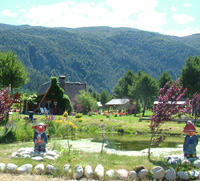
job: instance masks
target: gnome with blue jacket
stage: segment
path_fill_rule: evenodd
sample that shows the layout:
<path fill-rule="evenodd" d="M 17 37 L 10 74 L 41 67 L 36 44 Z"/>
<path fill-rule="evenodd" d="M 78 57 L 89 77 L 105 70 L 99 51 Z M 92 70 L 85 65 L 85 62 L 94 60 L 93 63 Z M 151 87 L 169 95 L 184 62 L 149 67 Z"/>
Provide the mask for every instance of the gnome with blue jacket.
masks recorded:
<path fill-rule="evenodd" d="M 47 127 L 50 125 L 46 124 L 40 123 L 36 125 L 31 128 L 35 129 L 33 140 L 34 144 L 35 144 L 34 151 L 45 152 L 46 152 L 46 145 L 48 142 L 47 136 L 45 132 Z"/>
<path fill-rule="evenodd" d="M 194 124 L 190 121 L 189 120 L 184 128 L 183 132 L 187 134 L 185 137 L 185 139 L 183 147 L 184 156 L 188 158 L 192 157 L 195 158 L 196 156 L 196 147 L 198 143 L 198 135 L 197 137 L 196 132 L 197 134 Z"/>

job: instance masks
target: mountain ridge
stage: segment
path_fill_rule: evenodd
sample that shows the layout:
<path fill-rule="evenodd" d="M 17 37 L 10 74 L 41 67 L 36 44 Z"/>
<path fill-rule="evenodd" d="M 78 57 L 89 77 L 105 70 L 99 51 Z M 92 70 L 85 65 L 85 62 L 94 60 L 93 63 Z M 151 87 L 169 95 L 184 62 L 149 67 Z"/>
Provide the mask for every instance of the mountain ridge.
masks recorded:
<path fill-rule="evenodd" d="M 89 27 L 77 28 L 61 28 L 34 27 L 27 25 L 16 26 L 12 25 L 0 24 L 0 51 L 7 51 L 12 50 L 24 64 L 27 70 L 31 81 L 22 88 L 32 92 L 38 90 L 40 86 L 52 76 L 66 75 L 66 81 L 83 82 L 87 82 L 89 87 L 99 92 L 104 89 L 111 93 L 118 80 L 124 73 L 130 69 L 136 73 L 141 70 L 156 78 L 160 76 L 163 71 L 168 71 L 175 80 L 179 75 L 187 57 L 190 56 L 200 55 L 200 34 L 183 37 L 170 36 L 131 28 Z"/>

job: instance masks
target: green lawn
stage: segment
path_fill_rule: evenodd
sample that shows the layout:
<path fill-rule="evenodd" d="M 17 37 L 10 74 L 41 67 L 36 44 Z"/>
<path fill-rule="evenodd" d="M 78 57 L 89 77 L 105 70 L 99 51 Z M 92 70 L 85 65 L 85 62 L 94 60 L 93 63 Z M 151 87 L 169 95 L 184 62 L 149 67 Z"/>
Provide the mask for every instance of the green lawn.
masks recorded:
<path fill-rule="evenodd" d="M 51 164 L 55 166 L 61 171 L 63 168 L 64 164 L 70 164 L 73 168 L 76 164 L 80 164 L 84 167 L 88 164 L 95 168 L 97 164 L 102 164 L 106 170 L 111 169 L 117 170 L 118 169 L 126 169 L 129 171 L 133 170 L 136 166 L 143 165 L 148 169 L 150 169 L 158 165 L 162 166 L 166 169 L 170 167 L 162 157 L 152 157 L 150 162 L 145 155 L 141 157 L 127 156 L 122 156 L 114 154 L 108 154 L 103 152 L 102 156 L 100 153 L 88 153 L 78 150 L 71 151 L 70 155 L 67 149 L 56 143 L 56 139 L 50 139 L 49 142 L 48 147 L 59 150 L 61 154 L 57 161 L 46 161 L 40 162 L 46 165 Z M 75 118 L 75 116 L 69 116 L 69 121 L 72 121 L 78 128 L 78 130 L 87 135 L 89 133 L 95 132 L 100 133 L 102 125 L 106 127 L 106 132 L 110 133 L 114 132 L 116 133 L 118 129 L 122 129 L 131 137 L 137 138 L 136 134 L 143 135 L 143 139 L 148 140 L 149 136 L 144 136 L 150 132 L 149 121 L 145 121 L 139 122 L 140 116 L 135 117 L 134 115 L 120 116 L 110 115 L 110 118 L 103 115 L 91 115 L 93 116 L 84 115 L 81 120 Z M 38 162 L 28 159 L 11 159 L 10 157 L 12 153 L 22 147 L 33 147 L 33 142 L 31 141 L 29 142 L 20 142 L 8 144 L 1 144 L 0 149 L 0 162 L 5 163 L 12 163 L 16 164 L 20 166 L 26 163 L 31 163 L 34 167 Z M 166 122 L 162 128 L 173 128 L 168 135 L 167 141 L 180 142 L 184 140 L 183 129 L 186 123 Z M 22 115 L 17 113 L 11 116 L 10 115 L 10 120 L 15 120 L 18 125 L 18 134 L 22 131 L 26 136 L 28 131 L 24 132 L 25 121 L 24 119 L 25 115 Z M 38 122 L 44 122 L 46 118 L 44 115 L 34 115 L 37 119 Z M 28 129 L 30 134 L 34 133 L 31 127 L 36 123 L 28 123 L 26 129 Z M 62 116 L 56 116 L 53 120 L 58 120 L 62 119 Z M 152 112 L 146 112 L 146 118 L 151 116 Z M 58 172 L 56 176 L 63 176 L 64 173 Z M 200 128 L 197 124 L 196 128 L 198 133 L 200 132 Z M 63 123 L 57 123 L 58 125 Z M 3 127 L 0 128 L 3 130 Z M 173 135 L 177 135 L 176 137 Z"/>

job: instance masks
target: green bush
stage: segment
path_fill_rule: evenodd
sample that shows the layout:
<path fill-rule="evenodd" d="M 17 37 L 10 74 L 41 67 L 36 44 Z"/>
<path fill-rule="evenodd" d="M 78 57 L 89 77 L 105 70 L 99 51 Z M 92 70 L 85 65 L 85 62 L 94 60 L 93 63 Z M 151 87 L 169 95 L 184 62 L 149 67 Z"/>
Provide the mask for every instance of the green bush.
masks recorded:
<path fill-rule="evenodd" d="M 91 110 L 95 111 L 93 110 L 97 110 L 98 107 L 96 99 L 89 93 L 84 91 L 80 91 L 80 94 L 76 96 L 75 100 L 74 105 L 76 112 L 87 113 L 91 111 Z"/>
<path fill-rule="evenodd" d="M 77 113 L 75 116 L 75 118 L 82 118 L 83 114 L 82 116 L 82 113 Z"/>

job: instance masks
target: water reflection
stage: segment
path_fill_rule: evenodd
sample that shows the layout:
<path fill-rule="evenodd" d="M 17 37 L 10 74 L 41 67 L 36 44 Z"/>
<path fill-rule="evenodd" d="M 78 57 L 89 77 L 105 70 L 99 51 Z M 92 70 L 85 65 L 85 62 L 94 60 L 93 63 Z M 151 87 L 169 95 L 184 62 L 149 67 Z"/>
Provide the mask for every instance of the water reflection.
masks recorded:
<path fill-rule="evenodd" d="M 110 149 L 112 149 L 120 151 L 138 151 L 143 150 L 149 147 L 149 143 L 150 135 L 122 135 L 114 134 L 116 135 L 106 134 L 105 138 L 105 142 L 104 144 L 105 148 Z M 82 134 L 72 138 L 74 139 L 72 140 L 87 139 L 91 140 L 91 142 L 96 143 L 102 143 L 103 141 L 103 137 L 99 134 L 86 134 L 88 135 Z M 177 145 L 183 144 L 182 139 L 183 138 L 179 138 L 177 139 L 181 141 L 175 141 L 169 140 L 171 141 L 166 141 L 162 142 L 159 146 L 161 148 L 167 147 L 168 148 L 176 148 L 179 146 Z"/>

